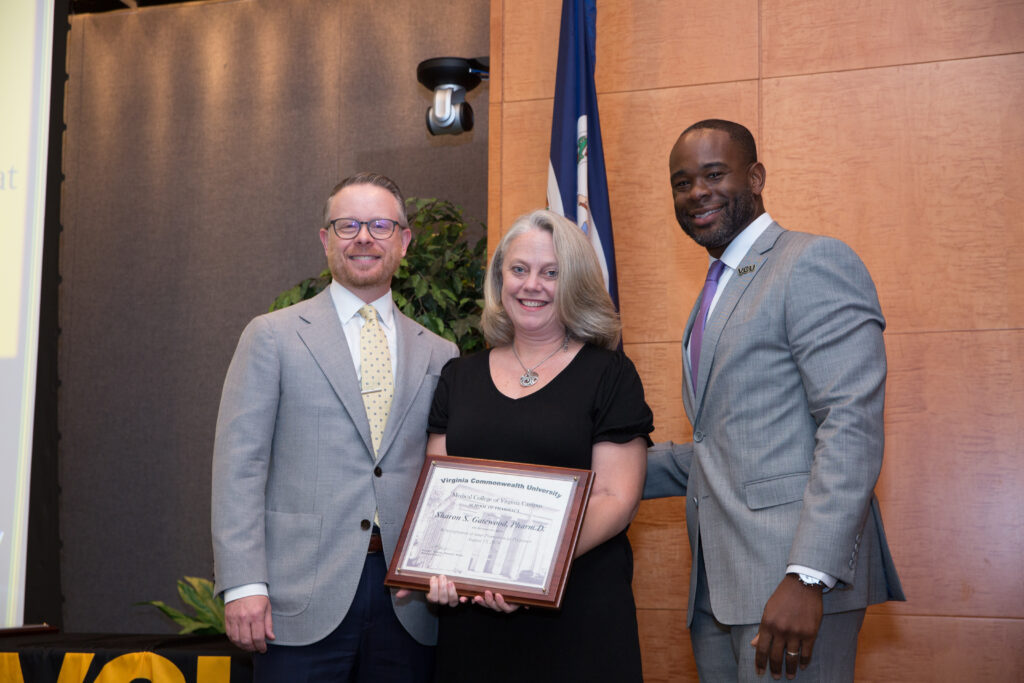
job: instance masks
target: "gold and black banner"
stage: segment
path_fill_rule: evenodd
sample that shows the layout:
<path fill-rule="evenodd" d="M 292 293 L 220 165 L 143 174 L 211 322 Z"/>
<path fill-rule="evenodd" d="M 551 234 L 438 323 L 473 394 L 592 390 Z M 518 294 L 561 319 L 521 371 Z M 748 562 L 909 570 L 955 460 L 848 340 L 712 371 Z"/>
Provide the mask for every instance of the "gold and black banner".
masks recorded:
<path fill-rule="evenodd" d="M 143 681 L 154 683 L 249 683 L 252 679 L 251 656 L 235 647 L 223 636 L 94 635 L 82 634 L 36 634 L 0 637 L 0 680 L 4 683 L 128 683 Z"/>

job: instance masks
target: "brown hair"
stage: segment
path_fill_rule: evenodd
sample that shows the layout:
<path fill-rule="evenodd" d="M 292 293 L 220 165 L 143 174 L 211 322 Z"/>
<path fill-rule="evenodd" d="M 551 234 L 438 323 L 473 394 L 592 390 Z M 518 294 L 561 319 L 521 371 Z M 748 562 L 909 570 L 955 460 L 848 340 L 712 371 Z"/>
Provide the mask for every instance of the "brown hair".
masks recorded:
<path fill-rule="evenodd" d="M 330 222 L 330 202 L 336 194 L 346 187 L 354 185 L 371 185 L 383 188 L 395 197 L 397 203 L 400 227 L 407 228 L 408 224 L 405 208 L 405 200 L 397 184 L 388 177 L 382 174 L 373 172 L 360 172 L 341 181 L 332 189 L 325 203 L 324 210 L 324 228 Z"/>

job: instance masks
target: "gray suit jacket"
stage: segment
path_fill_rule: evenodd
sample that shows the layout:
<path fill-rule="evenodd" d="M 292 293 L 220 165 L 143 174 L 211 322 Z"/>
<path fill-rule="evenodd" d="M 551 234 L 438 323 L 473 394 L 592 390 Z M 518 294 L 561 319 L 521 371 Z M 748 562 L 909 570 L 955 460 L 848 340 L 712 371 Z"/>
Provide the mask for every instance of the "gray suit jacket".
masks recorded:
<path fill-rule="evenodd" d="M 687 495 L 686 519 L 693 557 L 688 624 L 692 621 L 696 579 L 698 541 L 703 549 L 712 608 L 717 620 L 726 624 L 758 624 L 767 601 L 783 577 L 788 564 L 803 565 L 838 577 L 837 587 L 823 596 L 825 613 L 850 610 L 891 599 L 904 599 L 885 536 L 874 488 L 882 464 L 884 395 L 886 364 L 883 337 L 884 322 L 871 276 L 854 252 L 836 239 L 786 231 L 774 222 L 760 235 L 726 286 L 706 325 L 695 394 L 684 362 L 683 402 L 693 428 L 693 442 L 659 444 L 651 449 L 644 498 Z M 684 354 L 700 301 L 692 311 L 683 337 Z"/>
<path fill-rule="evenodd" d="M 458 353 L 457 348 L 396 311 L 397 365 L 395 395 L 381 445 L 379 461 L 375 463 L 360 387 L 329 289 L 307 301 L 254 319 L 243 331 L 225 381 L 217 425 L 213 464 L 212 527 L 217 591 L 254 582 L 268 583 L 276 644 L 301 645 L 321 640 L 342 621 L 353 599 L 367 553 L 371 523 L 378 508 L 386 559 L 391 560 L 424 457 L 428 411 L 442 365 Z M 397 616 L 412 636 L 425 645 L 436 642 L 436 621 L 419 592 L 394 604 Z"/>

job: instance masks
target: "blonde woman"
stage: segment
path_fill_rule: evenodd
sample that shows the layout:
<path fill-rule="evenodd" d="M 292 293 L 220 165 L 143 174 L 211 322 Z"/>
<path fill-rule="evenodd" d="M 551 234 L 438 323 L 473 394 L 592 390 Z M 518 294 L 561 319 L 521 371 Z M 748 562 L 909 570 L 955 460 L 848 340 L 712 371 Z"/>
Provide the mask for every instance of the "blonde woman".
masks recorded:
<path fill-rule="evenodd" d="M 499 243 L 487 271 L 483 325 L 490 350 L 449 362 L 443 369 L 431 409 L 427 452 L 592 469 L 595 479 L 561 610 L 520 609 L 489 592 L 467 601 L 446 577 L 432 577 L 428 600 L 441 604 L 437 656 L 439 681 L 615 681 L 619 683 L 642 680 L 635 608 L 631 589 L 632 553 L 625 531 L 636 512 L 642 492 L 652 419 L 635 366 L 617 347 L 622 326 L 606 291 L 594 250 L 578 226 L 551 212 L 539 210 L 518 219 Z"/>

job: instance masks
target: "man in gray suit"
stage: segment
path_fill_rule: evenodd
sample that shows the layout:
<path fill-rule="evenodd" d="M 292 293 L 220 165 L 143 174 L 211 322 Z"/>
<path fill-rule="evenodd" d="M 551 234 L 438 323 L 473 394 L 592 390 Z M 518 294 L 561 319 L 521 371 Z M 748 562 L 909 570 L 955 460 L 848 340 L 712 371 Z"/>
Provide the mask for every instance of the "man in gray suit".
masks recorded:
<path fill-rule="evenodd" d="M 458 349 L 400 313 L 391 301 L 390 282 L 411 240 L 402 195 L 390 178 L 365 172 L 338 183 L 328 199 L 320 236 L 333 278 L 330 287 L 308 301 L 254 319 L 243 332 L 226 377 L 217 425 L 213 469 L 212 523 L 217 591 L 225 591 L 225 619 L 228 637 L 242 649 L 259 651 L 254 661 L 257 681 L 430 681 L 437 622 L 419 591 L 398 599 L 383 583 L 424 457 L 428 413 L 440 369 Z"/>
<path fill-rule="evenodd" d="M 890 556 L 874 489 L 883 455 L 883 413 L 886 364 L 883 336 L 884 322 L 871 276 L 853 251 L 835 239 L 784 230 L 766 214 L 761 196 L 766 177 L 750 132 L 739 124 L 715 119 L 698 122 L 684 131 L 670 154 L 670 175 L 677 218 L 685 233 L 709 252 L 711 264 L 706 284 L 690 315 L 683 338 L 684 405 L 694 430 L 691 443 L 661 443 L 650 449 L 645 498 L 686 495 L 686 519 L 693 556 L 687 619 L 700 678 L 711 682 L 756 680 L 765 672 L 808 681 L 852 681 L 858 636 L 867 604 L 905 599 Z"/>

